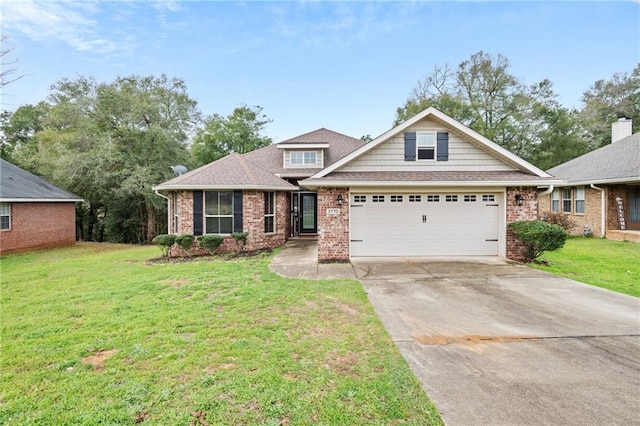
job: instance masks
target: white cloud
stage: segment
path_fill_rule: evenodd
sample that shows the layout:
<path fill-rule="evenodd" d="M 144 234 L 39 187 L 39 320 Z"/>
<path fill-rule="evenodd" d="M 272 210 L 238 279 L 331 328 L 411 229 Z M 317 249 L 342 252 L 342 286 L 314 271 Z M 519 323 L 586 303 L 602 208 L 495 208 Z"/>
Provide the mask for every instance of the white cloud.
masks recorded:
<path fill-rule="evenodd" d="M 98 23 L 93 17 L 98 11 L 98 4 L 94 2 L 83 2 L 79 3 L 71 2 L 32 0 L 10 0 L 2 2 L 2 19 L 4 31 L 17 31 L 38 42 L 62 41 L 80 52 L 90 51 L 102 54 L 112 53 L 117 47 L 115 43 L 97 34 Z"/>

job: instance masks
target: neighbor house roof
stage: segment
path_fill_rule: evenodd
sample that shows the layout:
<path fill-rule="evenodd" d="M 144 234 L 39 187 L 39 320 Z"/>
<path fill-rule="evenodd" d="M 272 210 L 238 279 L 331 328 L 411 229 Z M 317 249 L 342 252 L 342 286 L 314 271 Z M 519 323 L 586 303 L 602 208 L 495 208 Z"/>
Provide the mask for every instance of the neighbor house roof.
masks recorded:
<path fill-rule="evenodd" d="M 281 177 L 301 177 L 310 176 L 319 171 L 319 168 L 300 168 L 290 169 L 284 168 L 283 159 L 283 147 L 289 147 L 297 149 L 303 148 L 306 145 L 310 147 L 328 143 L 330 147 L 325 151 L 324 162 L 324 167 L 330 166 L 343 157 L 364 145 L 364 141 L 324 128 L 321 128 L 245 154 L 244 157 L 253 162 L 260 164 L 264 168 Z"/>
<path fill-rule="evenodd" d="M 550 179 L 518 171 L 387 171 L 365 172 L 342 172 L 338 171 L 322 178 L 313 178 L 305 179 L 302 184 L 309 187 L 316 187 L 329 184 L 337 187 L 360 186 L 395 186 L 457 186 L 500 186 L 509 185 L 513 186 L 537 184 L 546 185 L 550 183 Z"/>
<path fill-rule="evenodd" d="M 204 189 L 249 189 L 295 191 L 297 187 L 278 177 L 258 163 L 252 161 L 240 154 L 234 153 L 153 187 L 154 190 Z"/>
<path fill-rule="evenodd" d="M 637 133 L 595 150 L 569 161 L 548 170 L 548 172 L 556 177 L 566 181 L 570 184 L 590 184 L 609 183 L 640 182 L 640 133 Z"/>
<path fill-rule="evenodd" d="M 3 159 L 0 159 L 0 202 L 79 202 L 84 200 L 81 197 L 58 187 L 43 179 Z"/>

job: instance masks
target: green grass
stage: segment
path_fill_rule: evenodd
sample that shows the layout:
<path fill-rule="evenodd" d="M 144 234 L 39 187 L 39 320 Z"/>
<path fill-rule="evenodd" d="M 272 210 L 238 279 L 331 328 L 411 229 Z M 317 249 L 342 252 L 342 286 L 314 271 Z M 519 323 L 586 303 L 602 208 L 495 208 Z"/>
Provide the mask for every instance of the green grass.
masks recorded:
<path fill-rule="evenodd" d="M 209 424 L 241 425 L 332 424 L 441 424 L 440 418 L 376 316 L 359 282 L 352 280 L 312 281 L 282 278 L 268 271 L 269 254 L 246 259 L 159 263 L 144 262 L 161 254 L 158 248 L 101 244 L 79 244 L 72 248 L 6 256 L 0 260 L 1 271 L 2 345 L 0 393 L 0 425 L 48 424 L 65 425 L 120 424 L 189 425 L 202 418 Z"/>
<path fill-rule="evenodd" d="M 630 295 L 640 298 L 640 243 L 632 242 L 619 242 L 596 238 L 573 237 L 567 240 L 565 246 L 557 251 L 544 253 L 540 260 L 546 260 L 550 266 L 536 265 L 532 264 L 533 267 L 578 281 L 603 288 Z"/>

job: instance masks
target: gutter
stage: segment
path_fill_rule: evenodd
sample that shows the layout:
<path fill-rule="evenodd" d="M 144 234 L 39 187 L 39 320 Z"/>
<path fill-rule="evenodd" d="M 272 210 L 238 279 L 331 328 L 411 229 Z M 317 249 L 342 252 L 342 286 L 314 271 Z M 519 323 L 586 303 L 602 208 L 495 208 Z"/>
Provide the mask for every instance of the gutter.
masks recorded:
<path fill-rule="evenodd" d="M 605 201 L 605 190 L 602 188 L 596 186 L 592 183 L 591 182 L 590 187 L 601 192 L 601 237 L 605 238 L 606 234 L 606 222 Z"/>
<path fill-rule="evenodd" d="M 538 195 L 538 197 L 542 197 L 548 195 L 553 192 L 554 188 L 554 185 L 549 185 L 548 189 L 547 189 Z"/>

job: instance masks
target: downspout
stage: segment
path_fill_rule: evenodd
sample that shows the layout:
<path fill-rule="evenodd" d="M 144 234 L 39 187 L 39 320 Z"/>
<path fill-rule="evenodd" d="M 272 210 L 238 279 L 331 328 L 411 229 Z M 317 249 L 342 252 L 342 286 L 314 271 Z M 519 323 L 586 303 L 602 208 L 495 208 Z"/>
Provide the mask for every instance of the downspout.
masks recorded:
<path fill-rule="evenodd" d="M 605 201 L 605 190 L 602 188 L 595 186 L 594 184 L 590 184 L 590 187 L 601 192 L 601 236 L 603 239 L 606 235 L 605 229 L 606 227 L 606 222 Z"/>
<path fill-rule="evenodd" d="M 168 205 L 167 212 L 167 224 L 168 228 L 167 229 L 167 233 L 170 234 L 171 232 L 170 228 L 171 220 L 170 222 L 171 216 L 171 207 L 170 202 L 171 204 L 171 200 L 169 197 L 162 194 L 156 189 L 154 191 L 156 195 L 161 197 L 167 200 Z"/>
<path fill-rule="evenodd" d="M 538 197 L 542 197 L 550 194 L 554 189 L 554 185 L 549 185 L 548 189 L 539 194 Z"/>

